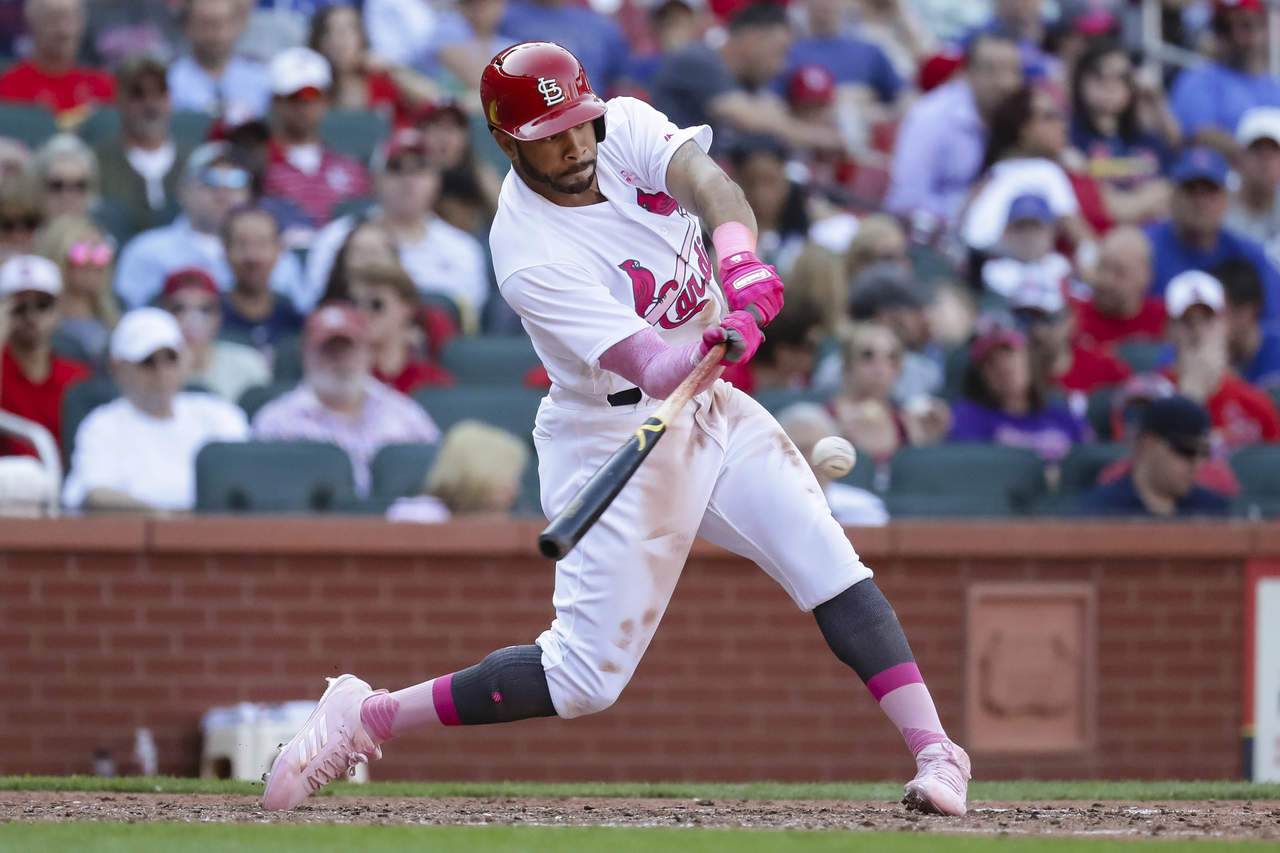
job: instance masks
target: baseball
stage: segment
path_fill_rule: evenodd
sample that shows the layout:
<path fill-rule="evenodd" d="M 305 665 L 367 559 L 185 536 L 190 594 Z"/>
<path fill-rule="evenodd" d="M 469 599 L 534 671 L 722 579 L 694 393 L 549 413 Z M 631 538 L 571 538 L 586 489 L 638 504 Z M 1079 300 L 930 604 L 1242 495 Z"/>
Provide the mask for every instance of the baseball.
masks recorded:
<path fill-rule="evenodd" d="M 856 461 L 856 450 L 850 442 L 840 436 L 828 436 L 819 440 L 814 446 L 810 455 L 810 460 L 815 469 L 824 475 L 833 478 L 838 478 L 847 474 L 853 467 Z"/>

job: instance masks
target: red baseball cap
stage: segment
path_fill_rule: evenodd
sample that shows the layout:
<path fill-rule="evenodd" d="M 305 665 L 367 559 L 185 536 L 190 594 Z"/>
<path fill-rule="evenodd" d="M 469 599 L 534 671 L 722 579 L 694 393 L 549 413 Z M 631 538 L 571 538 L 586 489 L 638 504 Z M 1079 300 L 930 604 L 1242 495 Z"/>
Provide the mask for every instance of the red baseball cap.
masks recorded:
<path fill-rule="evenodd" d="M 218 286 L 209 273 L 202 268 L 193 266 L 176 269 L 163 279 L 162 295 L 167 298 L 182 289 L 191 288 L 196 288 L 217 296 L 219 292 Z"/>
<path fill-rule="evenodd" d="M 1228 12 L 1236 10 L 1254 12 L 1262 14 L 1265 10 L 1261 0 L 1215 0 L 1214 5 L 1214 18 L 1218 18 Z"/>
<path fill-rule="evenodd" d="M 1026 338 L 1020 331 L 1013 327 L 1005 317 L 1000 315 L 987 315 L 979 318 L 975 325 L 977 334 L 970 346 L 970 361 L 976 363 L 983 361 L 992 350 L 1001 346 L 1017 349 L 1026 346 Z"/>
<path fill-rule="evenodd" d="M 787 90 L 787 99 L 794 107 L 817 106 L 827 106 L 835 100 L 836 82 L 833 74 L 826 66 L 816 63 L 803 63 L 795 68 L 788 81 Z"/>
<path fill-rule="evenodd" d="M 371 165 L 374 172 L 380 173 L 386 170 L 387 164 L 394 158 L 405 153 L 412 153 L 424 156 L 427 154 L 426 141 L 424 134 L 415 128 L 405 127 L 394 131 L 375 153 Z"/>
<path fill-rule="evenodd" d="M 341 302 L 329 302 L 318 307 L 308 316 L 304 328 L 304 344 L 307 349 L 318 347 L 334 338 L 343 337 L 358 343 L 366 342 L 368 335 L 368 328 L 364 315 L 352 305 Z"/>
<path fill-rule="evenodd" d="M 413 124 L 419 127 L 443 117 L 451 117 L 459 124 L 465 127 L 468 125 L 468 117 L 459 104 L 455 100 L 448 99 L 436 102 L 426 102 L 414 113 Z"/>

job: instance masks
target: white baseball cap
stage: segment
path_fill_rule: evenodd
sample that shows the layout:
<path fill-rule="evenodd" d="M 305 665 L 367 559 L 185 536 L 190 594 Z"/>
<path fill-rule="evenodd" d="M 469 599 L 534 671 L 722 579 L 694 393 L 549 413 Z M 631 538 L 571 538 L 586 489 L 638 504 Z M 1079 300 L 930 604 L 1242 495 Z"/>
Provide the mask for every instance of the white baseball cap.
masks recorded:
<path fill-rule="evenodd" d="M 110 346 L 110 355 L 113 360 L 140 363 L 162 348 L 182 352 L 184 345 L 181 329 L 172 314 L 159 308 L 143 307 L 127 312 L 119 321 L 111 337 Z"/>
<path fill-rule="evenodd" d="M 307 47 L 298 46 L 289 48 L 276 55 L 271 61 L 269 67 L 269 78 L 273 94 L 280 96 L 288 96 L 307 88 L 313 88 L 325 91 L 330 87 L 332 80 L 329 63 L 323 56 Z"/>
<path fill-rule="evenodd" d="M 1246 111 L 1242 116 L 1237 126 L 1236 135 L 1237 142 L 1242 146 L 1246 147 L 1260 139 L 1269 139 L 1280 144 L 1280 108 L 1274 107 L 1255 107 Z"/>
<path fill-rule="evenodd" d="M 1166 310 L 1169 317 L 1173 319 L 1180 318 L 1193 305 L 1203 305 L 1220 314 L 1225 308 L 1225 296 L 1223 286 L 1216 278 L 1200 270 L 1187 270 L 1173 277 L 1167 285 L 1165 294 Z"/>
<path fill-rule="evenodd" d="M 15 255 L 0 265 L 0 297 L 6 297 L 23 291 L 38 291 L 54 296 L 60 296 L 62 289 L 61 274 L 57 265 L 44 257 L 33 255 Z"/>

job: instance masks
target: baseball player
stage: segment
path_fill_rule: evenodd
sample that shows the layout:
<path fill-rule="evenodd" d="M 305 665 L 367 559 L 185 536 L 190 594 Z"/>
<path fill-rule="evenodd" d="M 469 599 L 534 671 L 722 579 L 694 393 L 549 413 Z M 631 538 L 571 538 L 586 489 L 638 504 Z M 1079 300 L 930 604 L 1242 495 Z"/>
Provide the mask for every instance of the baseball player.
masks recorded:
<path fill-rule="evenodd" d="M 331 680 L 312 717 L 276 758 L 263 797 L 267 809 L 292 808 L 317 789 L 381 754 L 381 744 L 417 726 L 487 724 L 554 715 L 569 719 L 605 710 L 619 697 L 654 635 L 696 535 L 757 562 L 815 620 L 833 652 L 861 677 L 916 757 L 918 773 L 904 788 L 908 808 L 963 816 L 971 765 L 965 752 L 948 739 L 895 614 L 831 513 L 811 470 L 773 418 L 751 398 L 713 376 L 669 425 L 667 434 L 576 548 L 556 565 L 553 623 L 534 643 L 498 649 L 476 665 L 395 692 L 377 691 L 350 673 Z M 529 41 L 495 55 L 482 76 L 481 97 L 493 138 L 511 161 L 490 235 L 500 293 L 519 314 L 553 383 L 534 425 L 543 508 L 550 518 L 715 345 L 727 344 L 722 364 L 750 359 L 783 302 L 783 282 L 755 256 L 756 223 L 741 191 L 705 153 L 712 139 L 709 127 L 679 128 L 642 101 L 624 97 L 605 102 L 595 95 L 577 58 L 556 44 Z M 701 238 L 709 230 L 715 261 Z"/>

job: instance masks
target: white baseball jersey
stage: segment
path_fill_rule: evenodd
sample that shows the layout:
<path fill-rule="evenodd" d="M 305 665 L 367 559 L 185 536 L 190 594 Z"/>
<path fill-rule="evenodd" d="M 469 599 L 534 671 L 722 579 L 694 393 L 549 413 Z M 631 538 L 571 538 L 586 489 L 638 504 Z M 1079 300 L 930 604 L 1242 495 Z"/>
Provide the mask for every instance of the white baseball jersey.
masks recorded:
<path fill-rule="evenodd" d="M 553 704 L 561 717 L 575 717 L 603 709 L 622 691 L 655 633 L 696 535 L 753 560 L 774 578 L 801 608 L 809 610 L 870 575 L 834 518 L 812 471 L 774 419 L 756 401 L 721 380 L 674 416 L 661 440 L 598 521 L 556 567 L 555 620 L 537 639 Z M 658 401 L 611 407 L 605 396 L 632 386 L 629 381 L 599 367 L 598 357 L 612 345 L 651 325 L 670 346 L 694 341 L 722 315 L 723 299 L 701 240 L 701 224 L 666 192 L 665 174 L 673 152 L 690 139 L 706 150 L 712 134 L 706 126 L 680 130 L 653 108 L 632 98 L 608 101 L 605 138 L 597 150 L 598 186 L 608 201 L 584 207 L 561 207 L 534 193 L 513 170 L 505 179 L 490 239 L 501 294 L 519 314 L 554 384 L 540 406 L 533 432 L 544 512 L 553 517 L 644 419 Z"/>
<path fill-rule="evenodd" d="M 553 383 L 553 400 L 605 406 L 605 396 L 634 384 L 598 367 L 598 357 L 612 345 L 651 325 L 671 346 L 698 340 L 706 326 L 719 324 L 723 302 L 702 237 L 699 219 L 679 206 L 667 192 L 665 177 L 672 154 L 689 139 L 706 151 L 711 141 L 710 127 L 679 129 L 645 102 L 626 97 L 609 100 L 605 117 L 607 135 L 597 150 L 598 188 L 608 201 L 583 207 L 561 207 L 536 194 L 512 170 L 505 178 L 490 236 L 494 267 L 503 298 L 517 311 Z"/>

